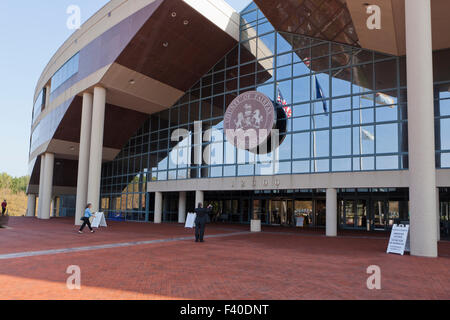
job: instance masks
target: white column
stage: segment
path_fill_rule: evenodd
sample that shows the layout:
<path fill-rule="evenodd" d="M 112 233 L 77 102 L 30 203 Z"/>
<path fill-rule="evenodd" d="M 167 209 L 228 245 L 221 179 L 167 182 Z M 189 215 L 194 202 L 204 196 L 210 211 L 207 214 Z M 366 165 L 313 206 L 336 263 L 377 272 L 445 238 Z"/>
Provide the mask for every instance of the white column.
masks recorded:
<path fill-rule="evenodd" d="M 435 146 L 434 115 L 433 76 L 431 17 L 431 9 L 430 0 L 417 0 L 413 1 L 405 1 L 406 31 L 407 73 L 408 105 L 409 168 L 410 218 L 410 234 L 411 254 L 417 256 L 437 257 L 436 212 Z"/>
<path fill-rule="evenodd" d="M 436 203 L 437 203 L 436 207 L 437 225 L 437 241 L 440 241 L 440 203 L 439 192 L 439 188 L 436 188 Z"/>
<path fill-rule="evenodd" d="M 40 157 L 40 170 L 39 189 L 39 193 L 38 198 L 39 196 L 37 216 L 40 220 L 41 217 L 42 205 L 44 181 L 45 160 L 45 154 L 42 154 Z"/>
<path fill-rule="evenodd" d="M 197 190 L 195 194 L 195 208 L 197 208 L 199 203 L 201 203 L 203 207 L 204 203 L 204 192 L 202 191 Z"/>
<path fill-rule="evenodd" d="M 41 219 L 50 219 L 51 203 L 52 199 L 53 179 L 54 158 L 54 154 L 50 153 L 45 153 L 44 177 L 43 196 L 40 200 L 41 214 Z"/>
<path fill-rule="evenodd" d="M 162 221 L 162 210 L 163 200 L 162 193 L 160 192 L 155 192 L 155 198 L 154 217 L 154 223 L 156 224 L 160 224 Z"/>
<path fill-rule="evenodd" d="M 35 216 L 36 202 L 36 195 L 32 194 L 29 194 L 28 197 L 27 214 L 26 216 L 29 217 L 33 217 Z"/>
<path fill-rule="evenodd" d="M 96 213 L 99 209 L 100 188 L 101 178 L 102 157 L 103 145 L 104 123 L 106 98 L 106 90 L 101 87 L 95 87 L 94 89 L 93 106 L 92 117 L 91 138 L 89 164 L 88 181 L 88 191 L 87 202 L 92 204 L 92 211 Z"/>
<path fill-rule="evenodd" d="M 327 189 L 326 192 L 326 236 L 330 237 L 334 237 L 337 236 L 337 190 L 335 189 Z"/>
<path fill-rule="evenodd" d="M 77 191 L 75 217 L 75 225 L 81 225 L 81 218 L 87 203 L 87 199 L 89 171 L 89 155 L 91 139 L 92 119 L 93 95 L 87 92 L 83 94 L 81 122 L 80 145 L 79 150 Z"/>
<path fill-rule="evenodd" d="M 178 213 L 178 223 L 185 223 L 186 221 L 186 192 L 179 192 L 179 196 Z"/>

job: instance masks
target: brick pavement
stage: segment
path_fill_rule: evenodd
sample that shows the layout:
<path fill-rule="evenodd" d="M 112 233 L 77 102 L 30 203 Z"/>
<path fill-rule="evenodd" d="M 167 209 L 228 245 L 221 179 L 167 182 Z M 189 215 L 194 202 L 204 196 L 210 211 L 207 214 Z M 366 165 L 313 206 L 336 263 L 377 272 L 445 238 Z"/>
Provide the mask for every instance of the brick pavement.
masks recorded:
<path fill-rule="evenodd" d="M 188 231 L 176 224 L 153 225 L 149 224 L 112 222 L 108 228 L 100 230 L 94 234 L 87 233 L 79 235 L 69 219 L 54 219 L 44 222 L 33 218 L 11 218 L 11 229 L 0 230 L 0 254 L 107 244 L 162 239 L 167 241 L 141 245 L 0 260 L 0 297 L 8 299 L 446 299 L 450 298 L 450 242 L 439 242 L 440 257 L 436 259 L 391 255 L 385 253 L 388 238 L 384 234 L 346 233 L 339 237 L 331 239 L 323 236 L 323 231 L 302 231 L 284 228 L 263 228 L 265 232 L 257 234 L 242 234 L 249 226 L 229 225 L 208 225 L 207 234 L 217 236 L 202 243 L 195 243 L 191 240 L 170 240 L 192 235 L 192 231 Z M 366 268 L 370 265 L 380 265 L 382 274 L 382 290 L 373 291 L 366 288 Z M 82 290 L 67 290 L 65 283 L 68 276 L 65 272 L 68 265 L 80 265 L 82 272 Z"/>

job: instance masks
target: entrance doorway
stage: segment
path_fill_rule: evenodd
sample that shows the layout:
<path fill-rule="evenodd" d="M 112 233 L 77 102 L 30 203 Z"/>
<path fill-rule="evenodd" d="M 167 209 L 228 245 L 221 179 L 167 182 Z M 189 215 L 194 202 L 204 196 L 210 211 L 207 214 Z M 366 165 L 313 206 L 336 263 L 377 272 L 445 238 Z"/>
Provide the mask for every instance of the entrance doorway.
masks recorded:
<path fill-rule="evenodd" d="M 292 226 L 294 225 L 293 204 L 293 200 L 270 200 L 270 224 L 275 225 Z"/>
<path fill-rule="evenodd" d="M 295 215 L 295 219 L 300 219 L 300 225 L 303 220 L 303 227 L 325 227 L 326 220 L 326 200 L 317 199 L 315 200 L 295 200 L 295 209 L 294 213 Z"/>
<path fill-rule="evenodd" d="M 366 198 L 360 199 L 344 199 L 339 201 L 339 214 L 341 227 L 347 229 L 357 229 L 371 231 L 371 230 L 378 231 L 385 231 L 390 229 L 396 220 L 400 219 L 400 202 L 398 201 L 376 198 L 372 199 Z"/>

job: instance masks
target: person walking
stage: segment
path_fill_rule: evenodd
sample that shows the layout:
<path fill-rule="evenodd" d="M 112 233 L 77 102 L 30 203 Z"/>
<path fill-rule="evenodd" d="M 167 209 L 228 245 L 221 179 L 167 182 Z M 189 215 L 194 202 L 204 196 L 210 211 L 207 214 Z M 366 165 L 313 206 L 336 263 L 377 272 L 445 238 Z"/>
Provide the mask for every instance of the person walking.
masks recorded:
<path fill-rule="evenodd" d="M 212 209 L 212 205 L 210 205 L 206 208 L 203 208 L 203 207 L 202 203 L 198 203 L 198 207 L 199 208 L 195 209 L 196 215 L 195 223 L 196 227 L 195 232 L 195 242 L 204 242 L 203 237 L 204 239 L 204 234 L 208 216 Z"/>
<path fill-rule="evenodd" d="M 7 203 L 6 199 L 2 202 L 1 206 L 2 210 L 2 216 L 4 216 L 7 208 Z"/>
<path fill-rule="evenodd" d="M 90 209 L 91 209 L 92 205 L 90 203 L 88 204 L 87 205 L 84 214 L 84 215 L 81 219 L 83 222 L 78 232 L 81 234 L 82 233 L 85 226 L 87 225 L 91 232 L 92 233 L 94 233 L 94 231 L 91 226 L 90 219 L 91 215 L 92 217 L 93 215 Z"/>

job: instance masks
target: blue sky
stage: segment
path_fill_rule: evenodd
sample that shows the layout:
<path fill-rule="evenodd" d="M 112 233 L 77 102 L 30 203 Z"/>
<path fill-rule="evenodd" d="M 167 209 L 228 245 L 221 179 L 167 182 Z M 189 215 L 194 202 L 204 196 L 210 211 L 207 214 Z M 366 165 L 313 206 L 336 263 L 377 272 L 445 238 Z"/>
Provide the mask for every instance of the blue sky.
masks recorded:
<path fill-rule="evenodd" d="M 0 50 L 0 146 L 0 172 L 6 172 L 14 176 L 21 176 L 27 174 L 28 168 L 28 161 L 29 141 L 33 96 L 36 83 L 44 67 L 58 48 L 70 35 L 73 31 L 65 27 L 68 16 L 66 12 L 69 5 L 77 5 L 81 8 L 82 22 L 86 20 L 105 4 L 109 0 L 41 0 L 37 1 L 9 0 L 0 0 L 0 37 L 2 41 L 2 50 Z M 226 0 L 239 12 L 251 1 L 243 0 Z"/>

